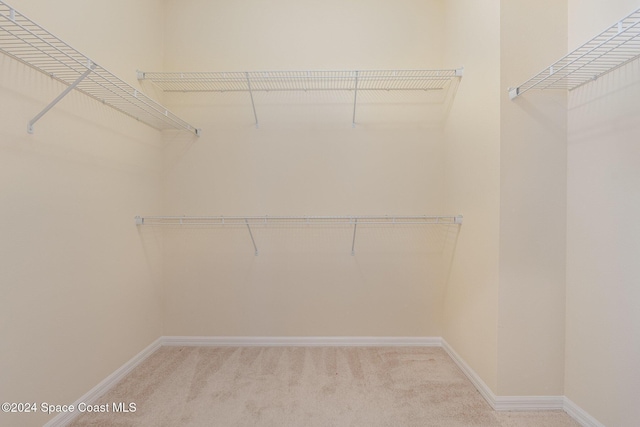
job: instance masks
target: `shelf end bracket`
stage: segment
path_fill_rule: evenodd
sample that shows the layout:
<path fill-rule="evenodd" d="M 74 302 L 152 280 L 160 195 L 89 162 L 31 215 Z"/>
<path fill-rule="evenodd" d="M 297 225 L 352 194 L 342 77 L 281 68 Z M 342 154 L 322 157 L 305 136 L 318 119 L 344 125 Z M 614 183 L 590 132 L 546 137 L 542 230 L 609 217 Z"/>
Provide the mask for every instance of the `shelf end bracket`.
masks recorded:
<path fill-rule="evenodd" d="M 70 85 L 38 114 L 34 118 L 28 122 L 27 131 L 29 134 L 33 134 L 34 130 L 34 126 L 37 121 L 41 118 L 52 108 L 80 83 L 94 70 L 96 66 L 93 62 L 89 62 L 87 66 L 87 70 Z"/>
<path fill-rule="evenodd" d="M 514 88 L 509 88 L 509 96 L 511 100 L 515 99 L 516 97 L 520 95 L 520 88 L 518 87 Z"/>

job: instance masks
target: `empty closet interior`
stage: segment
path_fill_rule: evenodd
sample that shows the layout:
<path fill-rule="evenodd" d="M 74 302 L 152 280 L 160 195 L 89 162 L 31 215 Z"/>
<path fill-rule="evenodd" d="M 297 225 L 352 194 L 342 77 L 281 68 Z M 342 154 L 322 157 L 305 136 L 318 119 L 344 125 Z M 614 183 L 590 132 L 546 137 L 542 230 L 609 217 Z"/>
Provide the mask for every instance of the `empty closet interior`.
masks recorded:
<path fill-rule="evenodd" d="M 632 397 L 640 394 L 636 362 L 640 356 L 638 262 L 640 227 L 628 219 L 639 213 L 640 53 L 640 5 L 630 0 L 497 1 L 447 0 L 349 1 L 256 1 L 152 0 L 103 2 L 14 0 L 0 3 L 0 203 L 0 396 L 9 401 L 75 401 L 160 337 L 401 338 L 434 338 L 445 345 L 494 407 L 505 409 L 510 398 L 551 397 L 584 425 L 627 426 L 640 415 Z M 52 417 L 34 413 L 35 426 Z"/>

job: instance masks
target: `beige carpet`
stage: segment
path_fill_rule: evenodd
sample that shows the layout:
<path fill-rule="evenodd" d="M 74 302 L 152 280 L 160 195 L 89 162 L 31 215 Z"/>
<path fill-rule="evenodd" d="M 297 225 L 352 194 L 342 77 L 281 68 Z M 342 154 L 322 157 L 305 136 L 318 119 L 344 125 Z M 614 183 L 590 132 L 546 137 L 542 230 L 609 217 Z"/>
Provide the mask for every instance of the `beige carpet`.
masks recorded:
<path fill-rule="evenodd" d="M 435 426 L 558 427 L 579 425 L 563 412 L 521 413 L 497 413 L 493 411 L 444 351 L 440 348 L 276 347 L 162 347 L 97 402 L 110 405 L 114 402 L 136 403 L 135 413 L 86 413 L 75 419 L 73 426 L 365 426 Z"/>

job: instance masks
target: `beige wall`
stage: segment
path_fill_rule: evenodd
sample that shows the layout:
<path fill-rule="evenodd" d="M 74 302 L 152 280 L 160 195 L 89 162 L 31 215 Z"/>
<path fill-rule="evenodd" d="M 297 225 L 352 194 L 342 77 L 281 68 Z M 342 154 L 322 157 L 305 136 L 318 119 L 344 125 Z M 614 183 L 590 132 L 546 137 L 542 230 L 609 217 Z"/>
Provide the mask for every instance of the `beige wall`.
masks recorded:
<path fill-rule="evenodd" d="M 431 94 L 363 94 L 358 105 L 357 127 L 351 129 L 352 93 L 283 93 L 255 94 L 260 127 L 256 130 L 248 94 L 167 95 L 166 101 L 203 128 L 203 136 L 194 144 L 175 148 L 167 153 L 165 214 L 194 215 L 326 215 L 443 214 L 444 140 L 441 124 L 443 104 Z M 335 335 L 440 336 L 443 292 L 443 248 L 451 231 L 447 227 L 359 228 L 355 257 L 350 256 L 352 228 L 253 230 L 261 254 L 255 258 L 247 229 L 168 231 L 164 234 L 166 262 L 166 335 Z M 442 1 L 366 2 L 301 2 L 280 0 L 273 2 L 241 2 L 167 1 L 166 69 L 175 70 L 232 71 L 282 69 L 389 69 L 457 67 L 462 64 L 443 64 L 441 34 L 444 28 Z"/>
<path fill-rule="evenodd" d="M 445 196 L 447 209 L 465 214 L 465 223 L 458 238 L 446 292 L 443 337 L 478 374 L 492 390 L 496 391 L 497 369 L 498 262 L 499 249 L 500 133 L 499 123 L 500 107 L 500 5 L 498 1 L 446 1 L 446 18 L 445 57 L 447 62 L 461 62 L 465 67 L 465 77 L 461 83 L 446 124 L 446 165 Z"/>
<path fill-rule="evenodd" d="M 161 335 L 161 317 L 158 282 L 150 275 L 147 258 L 133 220 L 135 214 L 159 209 L 161 204 L 161 140 L 160 133 L 78 93 L 72 93 L 39 121 L 32 136 L 26 133 L 26 123 L 64 89 L 62 85 L 0 53 L 0 289 L 0 394 L 2 401 L 71 404 Z M 163 62 L 157 42 L 162 39 L 161 1 L 99 3 L 79 1 L 50 2 L 13 0 L 12 5 L 110 69 L 125 77 L 134 76 L 137 64 L 158 68 Z M 40 412 L 28 415 L 0 414 L 0 425 L 42 425 L 49 417 Z M 133 17 L 149 17 L 134 21 Z"/>
<path fill-rule="evenodd" d="M 640 374 L 637 365 L 640 358 L 640 316 L 637 306 L 640 299 L 639 280 L 640 227 L 632 219 L 640 213 L 639 189 L 640 184 L 638 140 L 640 135 L 640 83 L 638 79 L 640 64 L 636 61 L 570 93 L 569 103 L 567 272 L 567 331 L 565 388 L 567 396 L 606 426 L 635 426 L 640 416 L 637 398 L 640 394 Z M 573 49 L 639 7 L 636 1 L 579 1 L 569 0 L 569 45 Z"/>
<path fill-rule="evenodd" d="M 525 80 L 546 63 L 564 55 L 566 42 L 566 4 L 562 2 L 446 2 L 447 32 L 445 58 L 463 58 L 467 74 L 460 87 L 447 122 L 446 202 L 450 209 L 465 212 L 465 226 L 459 236 L 446 294 L 444 337 L 497 396 L 562 395 L 563 386 L 566 165 L 566 102 L 562 96 L 538 97 L 534 94 L 513 102 L 508 99 L 506 87 Z"/>
<path fill-rule="evenodd" d="M 500 130 L 501 134 L 500 163 L 500 278 L 498 334 L 498 395 L 539 395 L 550 396 L 563 394 L 565 282 L 566 178 L 566 93 L 553 91 L 537 92 L 533 90 L 511 102 L 506 88 L 521 83 L 566 53 L 567 1 L 550 0 L 538 1 L 501 1 L 501 88 Z"/>
<path fill-rule="evenodd" d="M 205 0 L 166 0 L 166 19 L 167 30 L 165 66 L 166 71 L 236 71 L 342 69 L 437 68 L 441 65 L 442 45 L 439 41 L 443 30 L 442 13 L 444 0 L 417 1 L 413 0 L 381 1 L 355 0 L 347 2 L 339 0 L 275 0 L 267 2 L 255 0 L 236 1 L 224 0 L 213 2 Z"/>

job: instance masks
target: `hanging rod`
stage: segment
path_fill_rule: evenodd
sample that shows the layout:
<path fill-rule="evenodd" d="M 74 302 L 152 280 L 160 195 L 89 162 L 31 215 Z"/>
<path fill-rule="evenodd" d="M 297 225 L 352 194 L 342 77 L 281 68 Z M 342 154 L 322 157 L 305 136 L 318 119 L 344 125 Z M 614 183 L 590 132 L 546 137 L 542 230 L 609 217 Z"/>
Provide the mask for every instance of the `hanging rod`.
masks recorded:
<path fill-rule="evenodd" d="M 34 124 L 70 91 L 75 89 L 133 118 L 159 130 L 172 129 L 186 130 L 199 136 L 200 131 L 172 113 L 167 109 L 105 69 L 4 2 L 0 0 L 0 51 L 68 86 L 66 90 L 30 121 L 27 130 L 32 133 Z"/>
<path fill-rule="evenodd" d="M 150 72 L 138 71 L 138 79 L 151 81 L 164 92 L 249 92 L 256 126 L 259 125 L 253 94 L 257 92 L 308 91 L 341 91 L 345 90 L 354 92 L 352 126 L 356 125 L 357 93 L 363 91 L 433 91 L 446 89 L 453 79 L 462 77 L 464 69 L 431 70 L 356 70 L 322 71 L 268 71 L 236 72 Z"/>
<path fill-rule="evenodd" d="M 315 225 L 332 226 L 353 226 L 353 233 L 351 251 L 351 256 L 355 255 L 356 234 L 358 225 L 461 225 L 463 221 L 462 215 L 452 216 L 429 216 L 424 215 L 420 216 L 244 216 L 155 216 L 147 217 L 135 216 L 135 223 L 139 226 L 235 226 L 246 227 L 252 242 L 255 256 L 260 254 L 251 227 L 275 225 L 282 225 L 311 226 Z"/>
<path fill-rule="evenodd" d="M 610 72 L 640 57 L 640 8 L 630 14 L 595 37 L 540 72 L 519 86 L 509 89 L 509 98 L 514 99 L 531 89 L 558 89 L 573 90 Z"/>

